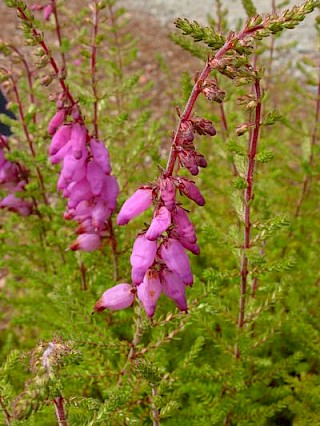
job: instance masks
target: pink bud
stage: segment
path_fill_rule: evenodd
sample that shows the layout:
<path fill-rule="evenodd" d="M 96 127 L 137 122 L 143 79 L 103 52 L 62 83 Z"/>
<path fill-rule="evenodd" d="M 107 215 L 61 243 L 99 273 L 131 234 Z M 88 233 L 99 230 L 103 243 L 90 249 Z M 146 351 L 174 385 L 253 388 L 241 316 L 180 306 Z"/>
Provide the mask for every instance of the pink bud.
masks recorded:
<path fill-rule="evenodd" d="M 196 163 L 199 167 L 204 168 L 208 167 L 207 166 L 207 162 L 205 158 L 202 154 L 198 153 L 196 153 L 195 156 Z"/>
<path fill-rule="evenodd" d="M 213 125 L 211 121 L 203 118 L 197 117 L 195 117 L 191 120 L 195 131 L 199 134 L 202 135 L 208 135 L 213 136 L 216 134 L 216 130 Z"/>
<path fill-rule="evenodd" d="M 163 206 L 159 208 L 161 209 L 157 209 L 152 220 L 149 228 L 145 235 L 147 239 L 152 240 L 156 240 L 162 233 L 163 232 L 167 230 L 171 223 L 171 215 L 169 210 L 164 206 Z"/>
<path fill-rule="evenodd" d="M 151 241 L 146 238 L 145 234 L 140 234 L 142 235 L 138 235 L 135 241 L 130 259 L 132 267 L 132 280 L 134 284 L 139 285 L 143 280 L 143 278 L 148 268 L 153 264 L 157 250 L 157 245 L 156 241 Z"/>
<path fill-rule="evenodd" d="M 194 132 L 192 124 L 190 121 L 186 121 L 181 123 L 179 135 L 179 143 L 180 141 L 180 137 L 182 140 L 182 142 L 186 142 L 188 143 L 193 142 L 194 138 Z"/>
<path fill-rule="evenodd" d="M 94 159 L 100 166 L 105 174 L 110 174 L 111 172 L 111 168 L 109 156 L 109 153 L 107 149 L 102 142 L 99 141 L 95 139 L 91 139 L 90 141 L 90 145 L 92 153 Z"/>
<path fill-rule="evenodd" d="M 148 270 L 144 277 L 143 282 L 138 286 L 137 290 L 137 294 L 139 299 L 142 303 L 146 312 L 149 317 L 153 316 L 155 311 L 157 302 L 162 292 L 162 288 L 159 276 L 159 272 L 152 270 Z"/>
<path fill-rule="evenodd" d="M 79 250 L 90 252 L 95 250 L 99 248 L 101 243 L 101 239 L 100 235 L 96 234 L 89 234 L 85 233 L 78 236 L 76 240 L 71 244 L 70 249 L 74 251 Z"/>
<path fill-rule="evenodd" d="M 84 126 L 79 123 L 73 123 L 71 133 L 72 153 L 76 159 L 80 159 L 85 151 L 86 151 L 85 147 L 87 135 L 87 131 L 85 126 Z"/>
<path fill-rule="evenodd" d="M 185 239 L 191 243 L 195 243 L 197 239 L 193 225 L 189 218 L 188 214 L 185 210 L 178 206 L 177 206 L 172 215 L 174 225 L 180 239 Z"/>
<path fill-rule="evenodd" d="M 193 276 L 191 270 L 189 259 L 183 248 L 183 247 L 179 241 L 170 237 L 166 242 L 161 245 L 160 250 L 161 257 L 164 261 L 169 269 L 173 272 L 177 273 L 181 277 L 183 281 L 186 285 L 193 285 Z"/>
<path fill-rule="evenodd" d="M 169 270 L 165 269 L 161 271 L 161 280 L 163 293 L 174 301 L 180 311 L 187 311 L 186 287 L 179 275 Z"/>
<path fill-rule="evenodd" d="M 95 231 L 94 227 L 90 218 L 89 218 L 82 221 L 76 230 L 76 233 L 79 234 L 93 234 Z"/>
<path fill-rule="evenodd" d="M 51 135 L 53 135 L 59 127 L 63 124 L 65 117 L 66 113 L 65 109 L 62 109 L 58 110 L 49 123 L 48 128 L 48 133 Z"/>
<path fill-rule="evenodd" d="M 125 309 L 133 304 L 135 296 L 135 291 L 132 286 L 126 283 L 121 283 L 105 291 L 101 297 L 94 306 L 94 310 L 97 312 L 103 311 L 104 309 L 117 310 Z"/>
<path fill-rule="evenodd" d="M 13 194 L 10 194 L 4 198 L 0 203 L 0 208 L 6 208 L 10 211 L 12 211 L 20 214 L 23 216 L 27 216 L 31 214 L 31 207 L 30 203 L 22 199 L 17 197 Z"/>
<path fill-rule="evenodd" d="M 121 226 L 122 225 L 126 225 L 129 221 L 143 212 L 151 206 L 152 202 L 152 192 L 151 188 L 143 188 L 137 190 L 130 198 L 126 200 L 121 209 L 117 217 L 117 224 Z"/>
<path fill-rule="evenodd" d="M 205 200 L 200 191 L 195 184 L 195 183 L 185 178 L 180 177 L 178 181 L 179 181 L 179 188 L 183 193 L 185 195 L 192 200 L 197 204 L 202 207 L 205 203 Z"/>
<path fill-rule="evenodd" d="M 91 186 L 91 187 L 93 194 L 97 196 L 101 194 L 102 189 L 105 175 L 102 169 L 99 164 L 95 161 L 91 161 L 88 163 L 87 170 L 87 178 Z"/>
<path fill-rule="evenodd" d="M 168 177 L 166 178 L 161 178 L 160 183 L 160 190 L 161 198 L 169 211 L 172 211 L 174 207 L 175 203 L 175 186 L 171 179 Z"/>
<path fill-rule="evenodd" d="M 44 7 L 43 12 L 44 19 L 47 21 L 49 21 L 50 17 L 53 12 L 53 7 L 51 3 L 49 4 L 48 5 Z"/>
<path fill-rule="evenodd" d="M 49 149 L 49 154 L 52 156 L 56 154 L 61 148 L 65 146 L 70 139 L 71 137 L 71 126 L 67 125 L 64 125 L 58 129 L 54 135 L 51 142 Z"/>
<path fill-rule="evenodd" d="M 184 150 L 181 150 L 178 155 L 179 157 L 180 163 L 186 168 L 187 168 L 192 175 L 198 175 L 199 171 L 195 158 L 192 152 Z"/>

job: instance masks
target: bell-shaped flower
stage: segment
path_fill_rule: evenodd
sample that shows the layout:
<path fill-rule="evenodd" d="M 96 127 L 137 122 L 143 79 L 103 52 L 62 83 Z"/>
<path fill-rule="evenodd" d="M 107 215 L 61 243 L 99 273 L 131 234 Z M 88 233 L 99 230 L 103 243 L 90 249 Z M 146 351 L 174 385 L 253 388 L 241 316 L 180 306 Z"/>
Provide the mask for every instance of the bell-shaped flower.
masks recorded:
<path fill-rule="evenodd" d="M 101 199 L 107 204 L 110 211 L 112 212 L 115 210 L 117 203 L 117 197 L 119 193 L 119 188 L 117 180 L 115 176 L 109 175 L 105 175 L 103 179 L 103 186 L 101 192 Z"/>
<path fill-rule="evenodd" d="M 110 162 L 109 153 L 107 149 L 103 143 L 98 140 L 94 139 L 90 139 L 90 146 L 93 157 L 93 158 L 100 166 L 105 174 L 110 174 L 111 172 L 111 167 Z"/>
<path fill-rule="evenodd" d="M 133 304 L 135 297 L 135 290 L 132 286 L 127 283 L 121 283 L 107 290 L 103 294 L 94 306 L 94 310 L 97 312 L 103 311 L 104 309 L 117 310 L 125 309 Z"/>
<path fill-rule="evenodd" d="M 169 211 L 172 211 L 175 205 L 175 186 L 172 180 L 168 177 L 164 178 L 160 178 L 160 192 L 161 198 L 164 203 L 164 204 Z"/>
<path fill-rule="evenodd" d="M 135 241 L 130 259 L 132 267 L 132 282 L 138 286 L 143 280 L 144 276 L 146 272 L 153 263 L 156 255 L 157 249 L 157 241 L 151 241 L 146 238 L 145 234 L 140 234 L 142 235 L 138 235 Z"/>
<path fill-rule="evenodd" d="M 75 159 L 80 159 L 86 150 L 86 146 L 87 130 L 85 126 L 80 124 L 81 123 L 73 123 L 71 133 L 72 153 Z"/>
<path fill-rule="evenodd" d="M 186 287 L 181 277 L 177 274 L 167 269 L 163 269 L 160 274 L 161 278 L 162 288 L 163 293 L 174 301 L 179 310 L 183 311 L 187 311 Z"/>
<path fill-rule="evenodd" d="M 197 243 L 196 242 L 192 243 L 186 239 L 182 238 L 179 238 L 179 240 L 182 246 L 189 251 L 195 255 L 199 255 L 200 253 L 200 249 Z"/>
<path fill-rule="evenodd" d="M 178 206 L 177 206 L 175 210 L 173 211 L 172 216 L 173 222 L 175 226 L 175 229 L 178 234 L 179 238 L 184 239 L 190 242 L 190 243 L 194 243 L 198 240 L 197 239 L 193 225 L 186 211 L 182 208 Z"/>
<path fill-rule="evenodd" d="M 161 294 L 162 290 L 161 282 L 160 281 L 159 272 L 151 269 L 146 272 L 143 281 L 137 288 L 137 295 L 139 299 L 142 303 L 146 312 L 149 317 L 153 316 L 155 311 L 157 302 Z"/>
<path fill-rule="evenodd" d="M 160 253 L 161 257 L 171 271 L 176 273 L 182 278 L 183 282 L 187 285 L 193 285 L 193 277 L 188 256 L 185 252 L 183 247 L 178 240 L 173 238 L 169 238 L 166 242 L 162 243 L 160 249 Z"/>
<path fill-rule="evenodd" d="M 64 125 L 58 129 L 54 135 L 52 139 L 51 143 L 49 147 L 49 154 L 52 156 L 56 154 L 63 147 L 67 144 L 71 137 L 71 126 L 69 125 Z"/>
<path fill-rule="evenodd" d="M 65 109 L 59 109 L 50 121 L 48 127 L 48 133 L 52 136 L 63 123 L 66 115 L 66 113 Z"/>
<path fill-rule="evenodd" d="M 87 168 L 87 178 L 91 186 L 91 187 L 93 194 L 97 196 L 101 194 L 102 189 L 104 181 L 105 174 L 100 166 L 97 162 L 93 160 L 88 163 Z"/>
<path fill-rule="evenodd" d="M 75 241 L 71 244 L 70 249 L 74 251 L 79 250 L 90 252 L 95 250 L 99 248 L 101 244 L 101 238 L 99 234 L 94 233 L 92 234 L 84 233 L 80 235 L 79 235 Z"/>
<path fill-rule="evenodd" d="M 121 209 L 117 217 L 117 225 L 126 225 L 129 221 L 143 212 L 151 206 L 152 202 L 152 188 L 141 188 L 136 191 L 130 198 L 126 200 Z"/>
<path fill-rule="evenodd" d="M 163 206 L 158 209 L 155 212 L 154 216 L 152 220 L 149 228 L 145 235 L 147 239 L 152 240 L 156 240 L 162 233 L 163 232 L 167 230 L 171 223 L 171 214 L 169 210 L 164 206 Z"/>

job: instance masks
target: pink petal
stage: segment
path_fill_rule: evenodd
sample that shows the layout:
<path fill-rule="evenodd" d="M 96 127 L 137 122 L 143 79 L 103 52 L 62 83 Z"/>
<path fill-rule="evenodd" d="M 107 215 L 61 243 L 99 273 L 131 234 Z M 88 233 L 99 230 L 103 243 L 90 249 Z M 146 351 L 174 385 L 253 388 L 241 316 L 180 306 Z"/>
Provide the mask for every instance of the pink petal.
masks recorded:
<path fill-rule="evenodd" d="M 156 211 L 152 220 L 149 228 L 145 235 L 147 239 L 152 240 L 156 240 L 162 233 L 163 232 L 167 230 L 171 223 L 171 215 L 169 210 L 164 206 L 163 206 L 159 208 L 161 209 L 156 210 Z"/>
<path fill-rule="evenodd" d="M 156 241 L 151 241 L 146 238 L 145 234 L 137 236 L 134 244 L 130 260 L 132 267 L 132 280 L 134 284 L 139 285 L 143 280 L 145 274 L 149 267 L 153 264 L 157 250 L 157 245 Z"/>
<path fill-rule="evenodd" d="M 94 310 L 98 312 L 105 310 L 103 309 L 117 310 L 124 309 L 132 305 L 134 301 L 135 296 L 135 292 L 132 286 L 126 283 L 121 283 L 105 291 L 101 297 L 94 306 Z"/>
<path fill-rule="evenodd" d="M 137 294 L 139 299 L 142 303 L 146 312 L 149 317 L 153 316 L 155 311 L 157 302 L 162 292 L 162 288 L 158 272 L 154 270 L 148 270 L 144 277 L 143 281 L 137 288 Z"/>
<path fill-rule="evenodd" d="M 142 189 L 138 189 L 130 198 L 126 200 L 121 209 L 118 215 L 117 220 L 117 225 L 126 225 L 129 221 L 143 212 L 151 206 L 152 202 L 152 192 L 151 188 L 144 188 Z"/>

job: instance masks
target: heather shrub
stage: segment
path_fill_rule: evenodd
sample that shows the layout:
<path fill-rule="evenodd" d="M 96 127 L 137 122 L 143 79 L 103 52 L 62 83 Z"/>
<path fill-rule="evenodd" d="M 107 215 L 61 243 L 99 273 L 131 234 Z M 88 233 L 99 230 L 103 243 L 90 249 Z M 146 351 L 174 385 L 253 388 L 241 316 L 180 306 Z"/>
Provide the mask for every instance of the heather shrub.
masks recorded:
<path fill-rule="evenodd" d="M 113 0 L 92 1 L 77 11 L 62 1 L 37 4 L 20 0 L 5 0 L 9 11 L 16 10 L 21 43 L 1 40 L 1 87 L 7 98 L 9 114 L 0 117 L 13 133 L 0 136 L 1 278 L 1 333 L 0 402 L 4 424 L 49 425 L 143 425 L 310 425 L 319 423 L 319 321 L 318 224 L 319 166 L 317 161 L 319 133 L 320 87 L 318 58 L 313 54 L 319 42 L 319 1 L 309 0 L 288 10 L 272 1 L 270 14 L 260 15 L 251 0 L 242 1 L 248 19 L 236 30 L 228 28 L 223 2 L 217 0 L 215 18 L 209 16 L 207 26 L 179 17 L 171 39 L 199 61 L 198 69 L 185 69 L 179 87 L 172 84 L 170 64 L 161 64 L 177 109 L 156 111 L 150 92 L 153 83 L 145 83 L 142 69 L 137 68 L 138 42 L 127 32 L 127 13 Z M 281 36 L 295 29 L 311 13 L 318 39 L 310 44 L 310 54 L 302 58 Z"/>

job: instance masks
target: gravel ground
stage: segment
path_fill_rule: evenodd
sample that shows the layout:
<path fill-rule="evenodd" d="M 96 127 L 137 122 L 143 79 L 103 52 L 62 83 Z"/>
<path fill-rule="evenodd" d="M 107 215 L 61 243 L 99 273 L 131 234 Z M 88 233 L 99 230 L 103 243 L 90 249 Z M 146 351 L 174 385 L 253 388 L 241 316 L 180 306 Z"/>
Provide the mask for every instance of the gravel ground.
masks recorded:
<path fill-rule="evenodd" d="M 207 23 L 207 15 L 210 14 L 214 17 L 216 12 L 215 5 L 215 0 L 201 0 L 201 2 L 192 0 L 129 0 L 131 1 L 120 0 L 120 4 L 124 5 L 128 10 L 143 11 L 153 16 L 165 27 L 171 27 L 175 18 L 180 17 L 185 17 L 191 20 L 196 20 L 203 24 Z M 303 53 L 310 52 L 316 48 L 316 35 L 314 25 L 315 12 L 310 16 L 292 32 L 288 31 L 283 40 L 297 43 L 296 47 L 299 53 Z M 242 5 L 241 0 L 222 0 L 223 8 L 228 9 L 228 19 L 231 29 L 235 28 L 240 19 L 245 19 L 246 16 Z M 254 0 L 255 7 L 259 13 L 267 13 L 271 11 L 271 0 Z M 291 1 L 290 6 L 301 3 L 301 1 Z"/>

